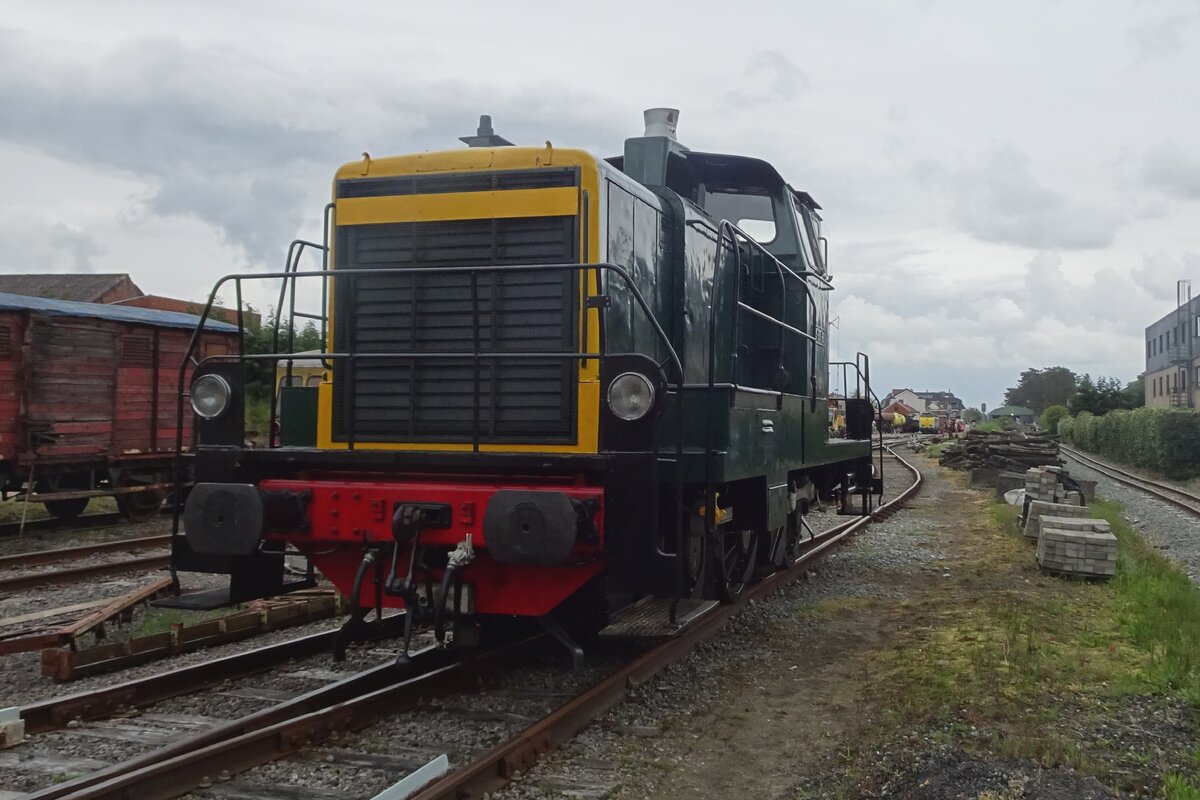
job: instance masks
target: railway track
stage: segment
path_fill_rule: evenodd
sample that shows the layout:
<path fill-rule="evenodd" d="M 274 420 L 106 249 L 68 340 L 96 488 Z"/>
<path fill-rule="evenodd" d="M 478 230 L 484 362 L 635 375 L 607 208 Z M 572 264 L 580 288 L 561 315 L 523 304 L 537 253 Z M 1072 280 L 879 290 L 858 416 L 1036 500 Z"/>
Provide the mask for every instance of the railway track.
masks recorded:
<path fill-rule="evenodd" d="M 170 557 L 169 553 L 164 553 L 76 566 L 72 566 L 15 575 L 0 575 L 0 592 L 9 591 L 19 591 L 31 588 L 75 582 L 89 578 L 135 571 L 144 571 L 160 569 L 169 565 Z M 73 556 L 73 558 L 86 557 L 89 553 Z M 69 548 L 73 550 L 86 550 L 89 548 Z M 49 554 L 56 551 L 45 551 Z"/>
<path fill-rule="evenodd" d="M 29 800 L 101 798 L 171 798 L 227 780 L 238 773 L 344 737 L 399 714 L 430 714 L 434 698 L 478 693 L 481 677 L 526 661 L 546 648 L 543 636 L 463 661 L 455 660 L 450 651 L 428 648 L 417 653 L 407 668 L 383 664 L 236 720 L 224 721 L 200 733 L 188 735 L 162 748 L 26 795 Z M 851 518 L 815 535 L 804 553 L 789 567 L 750 587 L 736 603 L 716 607 L 674 637 L 653 645 L 591 681 L 547 714 L 531 715 L 531 723 L 447 775 L 431 782 L 415 796 L 423 799 L 476 797 L 497 789 L 620 702 L 631 689 L 687 655 L 698 643 L 716 635 L 741 609 L 800 577 L 812 563 L 871 521 L 892 515 L 921 485 L 921 473 L 893 452 L 892 457 L 915 477 L 911 486 L 868 516 Z M 240 675 L 263 671 L 280 660 L 282 651 L 260 650 L 101 690 L 26 706 L 20 712 L 31 732 L 52 730 L 77 720 L 105 717 L 121 709 L 139 708 Z M 291 643 L 292 651 L 324 648 L 333 632 L 314 635 Z M 529 721 L 522 715 L 509 713 L 507 720 Z M 403 727 L 393 719 L 388 728 Z"/>
<path fill-rule="evenodd" d="M 1060 445 L 1061 452 L 1080 463 L 1124 485 L 1143 491 L 1195 516 L 1200 517 L 1200 496 L 1178 487 L 1129 472 L 1086 455 L 1079 451 Z"/>

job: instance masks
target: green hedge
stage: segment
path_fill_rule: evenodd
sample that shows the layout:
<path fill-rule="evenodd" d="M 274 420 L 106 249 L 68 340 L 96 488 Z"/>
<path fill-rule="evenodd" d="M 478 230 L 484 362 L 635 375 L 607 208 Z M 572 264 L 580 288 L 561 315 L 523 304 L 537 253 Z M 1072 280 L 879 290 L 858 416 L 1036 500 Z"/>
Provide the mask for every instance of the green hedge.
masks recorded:
<path fill-rule="evenodd" d="M 1144 407 L 1132 411 L 1116 410 L 1099 417 L 1087 412 L 1059 420 L 1058 431 L 1064 440 L 1082 449 L 1097 453 L 1129 465 L 1149 468 L 1171 478 L 1186 479 L 1200 475 L 1200 414 L 1188 410 Z"/>

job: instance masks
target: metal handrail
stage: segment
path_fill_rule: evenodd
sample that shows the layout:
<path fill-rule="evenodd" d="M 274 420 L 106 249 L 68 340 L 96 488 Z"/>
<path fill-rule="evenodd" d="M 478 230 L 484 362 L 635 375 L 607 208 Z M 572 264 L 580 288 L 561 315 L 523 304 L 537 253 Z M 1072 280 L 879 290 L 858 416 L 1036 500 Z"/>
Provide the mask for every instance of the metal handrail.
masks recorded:
<path fill-rule="evenodd" d="M 874 401 L 876 423 L 876 430 L 878 437 L 877 449 L 878 455 L 879 474 L 882 475 L 883 459 L 882 404 L 878 396 L 871 387 L 870 380 L 870 374 L 869 355 L 858 351 L 854 362 L 830 362 L 829 367 L 842 367 L 843 381 L 843 388 L 847 395 L 846 400 L 849 394 L 847 375 L 848 369 L 852 367 L 856 373 L 856 393 L 860 398 L 864 396 L 864 388 L 866 399 Z"/>

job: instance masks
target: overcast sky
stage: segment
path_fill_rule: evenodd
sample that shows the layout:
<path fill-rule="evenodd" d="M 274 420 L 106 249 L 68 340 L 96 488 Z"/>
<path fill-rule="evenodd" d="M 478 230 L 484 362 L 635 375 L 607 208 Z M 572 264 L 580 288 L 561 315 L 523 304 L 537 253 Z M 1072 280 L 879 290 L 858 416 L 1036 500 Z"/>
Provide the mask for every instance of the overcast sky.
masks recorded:
<path fill-rule="evenodd" d="M 679 137 L 689 147 L 764 157 L 824 205 L 835 283 L 832 341 L 842 357 L 869 351 L 878 388 L 949 389 L 971 404 L 995 406 L 1023 368 L 1056 365 L 1130 381 L 1143 369 L 1143 328 L 1173 308 L 1176 279 L 1200 276 L 1200 2 L 865 2 L 500 4 L 363 2 L 352 4 L 139 2 L 91 1 L 9 4 L 0 34 L 0 270 L 129 272 L 146 292 L 200 299 L 222 273 L 280 269 L 290 239 L 318 236 L 333 169 L 366 151 L 378 155 L 454 147 L 482 113 L 492 113 L 498 132 L 517 143 L 584 147 L 605 156 L 620 152 L 624 137 L 641 134 L 641 109 L 665 104 L 682 108 Z"/>

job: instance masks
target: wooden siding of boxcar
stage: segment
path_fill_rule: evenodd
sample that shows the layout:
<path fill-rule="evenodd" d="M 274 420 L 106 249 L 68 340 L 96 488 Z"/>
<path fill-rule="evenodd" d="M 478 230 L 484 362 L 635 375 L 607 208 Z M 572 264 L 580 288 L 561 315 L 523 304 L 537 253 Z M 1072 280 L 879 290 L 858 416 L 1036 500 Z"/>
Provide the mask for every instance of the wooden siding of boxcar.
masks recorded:
<path fill-rule="evenodd" d="M 15 311 L 0 317 L 0 458 L 27 465 L 32 462 L 99 466 L 100 462 L 130 462 L 174 452 L 177 418 L 178 369 L 192 333 L 186 330 L 72 317 L 27 316 Z M 206 333 L 199 356 L 233 352 L 235 339 L 231 333 Z M 191 443 L 193 420 L 190 411 L 184 415 L 184 443 Z M 4 329 L 9 328 L 10 358 L 4 359 Z"/>
<path fill-rule="evenodd" d="M 111 322 L 82 318 L 33 315 L 30 319 L 25 352 L 27 373 L 25 426 L 30 454 L 39 461 L 84 461 L 107 455 L 111 445 L 117 383 L 115 366 L 117 325 Z"/>
<path fill-rule="evenodd" d="M 22 362 L 21 354 L 24 337 L 24 316 L 15 312 L 0 312 L 0 462 L 12 463 L 19 453 L 20 431 L 20 421 L 22 417 L 22 389 L 24 382 L 21 372 Z"/>

